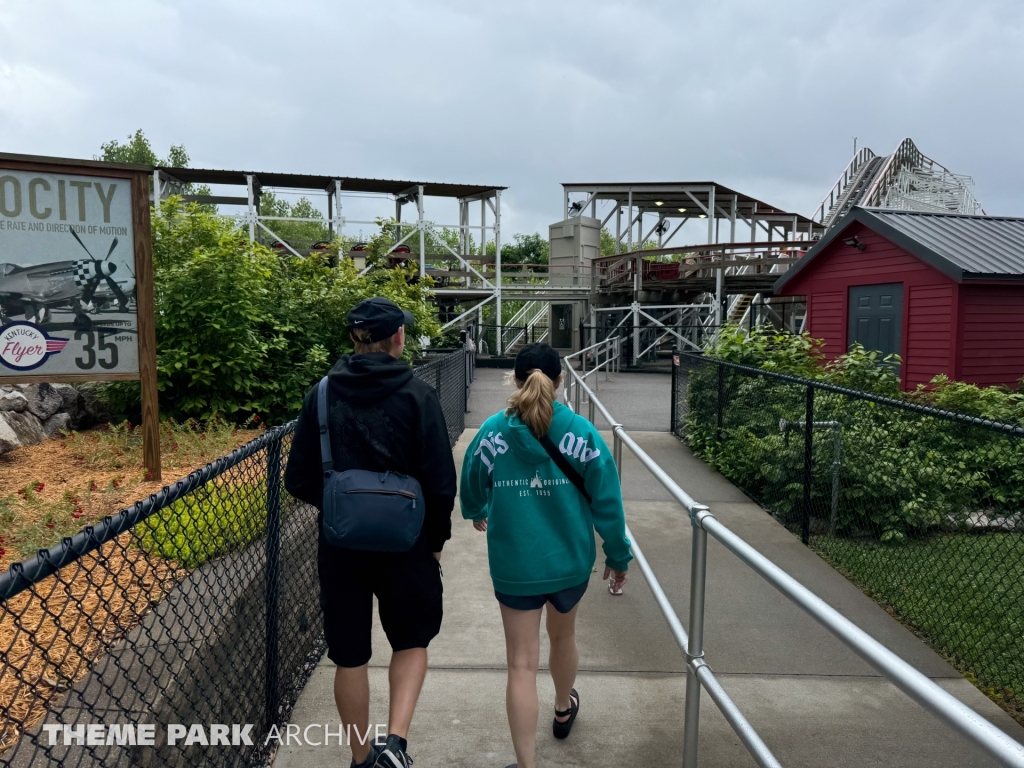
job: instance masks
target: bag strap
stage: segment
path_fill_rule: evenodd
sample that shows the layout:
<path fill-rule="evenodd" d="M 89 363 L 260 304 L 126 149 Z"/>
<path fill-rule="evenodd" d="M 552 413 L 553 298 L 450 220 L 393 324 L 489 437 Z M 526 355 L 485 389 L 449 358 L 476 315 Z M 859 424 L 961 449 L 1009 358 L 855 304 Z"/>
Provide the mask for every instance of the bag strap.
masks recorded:
<path fill-rule="evenodd" d="M 325 474 L 333 470 L 333 459 L 330 440 L 329 427 L 329 415 L 327 399 L 328 387 L 328 380 L 325 375 L 318 384 L 317 407 L 322 465 L 322 469 Z"/>
<path fill-rule="evenodd" d="M 591 497 L 585 488 L 584 479 L 576 469 L 572 466 L 546 434 L 538 439 L 542 446 L 558 467 L 583 496 L 589 504 L 593 503 Z"/>

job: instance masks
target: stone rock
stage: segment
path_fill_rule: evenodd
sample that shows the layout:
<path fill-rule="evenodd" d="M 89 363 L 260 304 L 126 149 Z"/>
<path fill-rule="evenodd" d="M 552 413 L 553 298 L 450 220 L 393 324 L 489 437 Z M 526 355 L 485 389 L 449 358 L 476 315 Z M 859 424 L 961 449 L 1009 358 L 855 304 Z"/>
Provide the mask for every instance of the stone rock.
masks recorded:
<path fill-rule="evenodd" d="M 8 411 L 0 413 L 0 453 L 9 451 L 19 447 L 38 444 L 43 440 L 44 436 L 42 425 L 39 419 L 29 411 L 21 412 Z"/>
<path fill-rule="evenodd" d="M 22 446 L 16 433 L 6 420 L 6 413 L 0 413 L 0 456 Z"/>
<path fill-rule="evenodd" d="M 68 414 L 70 418 L 70 425 L 72 429 L 78 429 L 89 425 L 90 418 L 86 411 L 84 398 L 76 387 L 66 384 L 53 384 L 54 388 L 60 393 L 63 401 L 61 412 Z"/>
<path fill-rule="evenodd" d="M 28 410 L 41 420 L 47 419 L 59 410 L 63 404 L 63 398 L 53 385 L 47 383 L 23 385 L 22 393 L 28 401 Z"/>
<path fill-rule="evenodd" d="M 46 437 L 53 438 L 60 432 L 70 432 L 72 419 L 68 413 L 64 412 L 58 412 L 53 415 L 42 423 L 42 430 Z"/>
<path fill-rule="evenodd" d="M 69 384 L 58 383 L 51 386 L 61 395 L 63 403 L 62 410 L 69 413 L 77 408 L 80 396 L 77 389 L 73 386 Z"/>
<path fill-rule="evenodd" d="M 24 412 L 28 407 L 28 401 L 24 394 L 19 391 L 8 391 L 0 393 L 0 412 L 5 411 L 9 411 Z"/>
<path fill-rule="evenodd" d="M 84 412 L 83 420 L 87 420 L 90 424 L 108 422 L 111 417 L 109 410 L 104 402 L 100 399 L 99 394 L 105 384 L 98 382 L 89 382 L 81 385 L 77 388 L 82 400 L 82 408 Z"/>

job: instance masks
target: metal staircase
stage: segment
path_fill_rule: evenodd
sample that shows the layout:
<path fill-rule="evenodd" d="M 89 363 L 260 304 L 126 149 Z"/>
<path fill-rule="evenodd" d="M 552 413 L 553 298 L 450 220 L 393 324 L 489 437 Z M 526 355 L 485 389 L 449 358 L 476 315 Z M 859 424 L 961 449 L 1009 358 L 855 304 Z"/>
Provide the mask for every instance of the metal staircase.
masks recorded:
<path fill-rule="evenodd" d="M 527 343 L 546 341 L 548 334 L 548 311 L 549 303 L 541 301 L 527 301 L 505 324 L 503 331 L 503 350 L 506 355 L 513 356 Z"/>
<path fill-rule="evenodd" d="M 727 322 L 731 324 L 738 324 L 745 320 L 750 307 L 756 297 L 749 294 L 743 294 L 735 297 L 728 308 Z"/>

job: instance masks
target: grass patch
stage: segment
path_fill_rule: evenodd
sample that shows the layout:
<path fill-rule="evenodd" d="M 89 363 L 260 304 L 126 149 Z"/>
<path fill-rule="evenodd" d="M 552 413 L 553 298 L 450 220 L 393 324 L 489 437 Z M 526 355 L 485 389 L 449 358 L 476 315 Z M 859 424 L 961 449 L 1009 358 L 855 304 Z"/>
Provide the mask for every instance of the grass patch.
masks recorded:
<path fill-rule="evenodd" d="M 993 698 L 1003 699 L 1011 709 L 1024 709 L 1024 533 L 956 534 L 938 535 L 891 545 L 876 541 L 814 536 L 810 544 L 819 554 L 928 641 Z"/>
<path fill-rule="evenodd" d="M 222 419 L 215 418 L 205 422 L 190 420 L 181 424 L 169 419 L 160 423 L 160 439 L 163 464 L 169 468 L 193 464 L 221 456 L 237 446 L 240 430 Z M 71 432 L 63 442 L 73 459 L 86 467 L 96 469 L 115 469 L 143 467 L 143 438 L 141 426 L 126 422 L 83 433 Z M 246 432 L 260 428 L 257 416 L 240 431 Z"/>

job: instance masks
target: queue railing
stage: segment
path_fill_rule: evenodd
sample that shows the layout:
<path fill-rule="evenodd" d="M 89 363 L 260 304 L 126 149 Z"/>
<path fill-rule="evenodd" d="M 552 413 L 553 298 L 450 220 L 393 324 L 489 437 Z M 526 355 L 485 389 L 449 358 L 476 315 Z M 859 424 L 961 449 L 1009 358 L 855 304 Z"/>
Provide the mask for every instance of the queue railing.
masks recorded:
<path fill-rule="evenodd" d="M 734 555 L 834 635 L 923 708 L 975 744 L 1002 765 L 1024 768 L 1024 746 L 968 707 L 841 614 L 719 521 L 704 504 L 698 503 L 630 437 L 571 365 L 565 364 L 563 399 L 571 408 L 585 394 L 589 404 L 591 423 L 597 410 L 613 431 L 613 456 L 621 479 L 623 444 L 687 512 L 692 528 L 689 611 L 689 631 L 685 629 L 628 526 L 626 532 L 631 542 L 633 554 L 684 656 L 687 670 L 684 722 L 683 768 L 696 768 L 698 761 L 701 687 L 706 691 L 757 764 L 763 768 L 782 768 L 775 756 L 719 682 L 705 658 L 703 635 L 706 586 L 707 538 L 709 534 Z"/>

